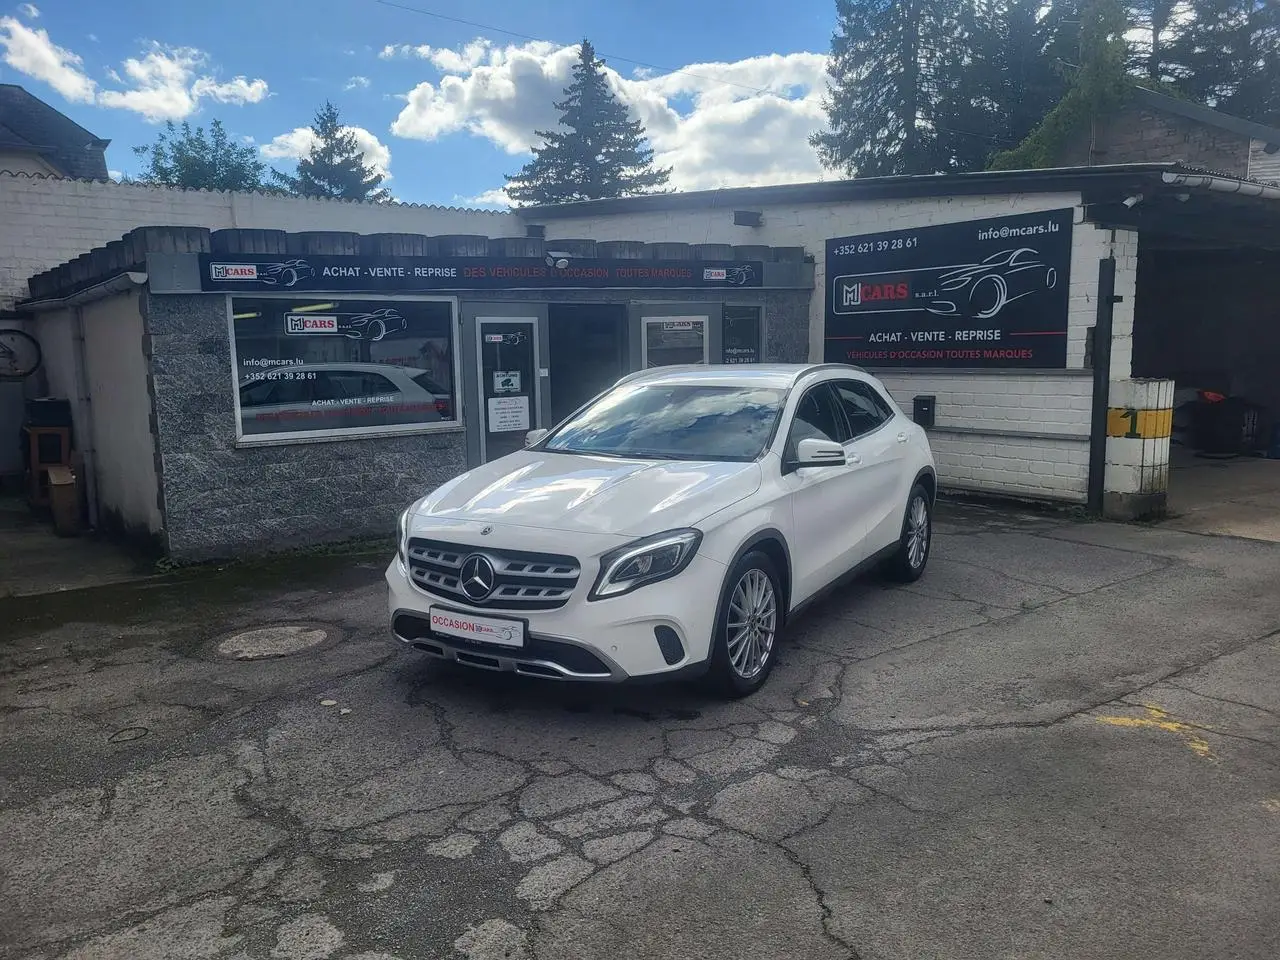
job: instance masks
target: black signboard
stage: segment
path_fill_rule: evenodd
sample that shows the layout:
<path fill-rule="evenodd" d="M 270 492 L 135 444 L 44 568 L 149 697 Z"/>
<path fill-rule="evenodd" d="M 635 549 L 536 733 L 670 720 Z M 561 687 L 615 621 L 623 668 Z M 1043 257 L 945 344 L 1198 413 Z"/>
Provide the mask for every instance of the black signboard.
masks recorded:
<path fill-rule="evenodd" d="M 204 291 L 256 292 L 271 291 L 308 292 L 420 292 L 446 290 L 466 290 L 602 288 L 659 288 L 736 289 L 762 286 L 763 264 L 757 261 L 682 261 L 569 259 L 564 267 L 535 258 L 452 258 L 309 256 L 203 254 L 200 258 L 201 285 Z"/>
<path fill-rule="evenodd" d="M 1065 368 L 1073 210 L 1063 210 L 835 239 L 826 242 L 825 360 L 877 367 L 990 367 Z"/>

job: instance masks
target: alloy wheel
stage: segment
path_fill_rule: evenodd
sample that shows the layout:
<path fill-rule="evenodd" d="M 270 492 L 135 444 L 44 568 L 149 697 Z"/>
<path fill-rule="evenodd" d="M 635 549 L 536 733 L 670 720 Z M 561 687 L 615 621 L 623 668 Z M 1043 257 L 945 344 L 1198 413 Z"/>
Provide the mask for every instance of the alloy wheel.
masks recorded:
<path fill-rule="evenodd" d="M 727 645 L 730 663 L 735 673 L 744 680 L 751 680 L 761 673 L 771 658 L 777 627 L 777 597 L 772 581 L 762 569 L 754 568 L 747 571 L 736 584 L 731 595 L 727 625 Z"/>
<path fill-rule="evenodd" d="M 927 557 L 931 532 L 930 518 L 927 504 L 923 496 L 916 496 L 912 501 L 908 515 L 906 535 L 907 558 L 912 570 L 919 570 L 923 565 Z"/>

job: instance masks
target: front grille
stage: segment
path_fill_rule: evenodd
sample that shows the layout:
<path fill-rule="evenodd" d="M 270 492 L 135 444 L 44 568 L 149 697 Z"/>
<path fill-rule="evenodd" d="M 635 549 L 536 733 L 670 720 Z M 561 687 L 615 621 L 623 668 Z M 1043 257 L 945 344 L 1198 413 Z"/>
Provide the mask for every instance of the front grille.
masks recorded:
<path fill-rule="evenodd" d="M 426 592 L 472 606 L 496 609 L 534 611 L 556 609 L 566 603 L 577 586 L 581 571 L 578 561 L 572 556 L 483 548 L 415 538 L 408 543 L 408 565 L 412 581 Z M 474 600 L 462 590 L 459 577 L 466 559 L 477 554 L 487 559 L 494 569 L 493 591 L 482 601 Z"/>

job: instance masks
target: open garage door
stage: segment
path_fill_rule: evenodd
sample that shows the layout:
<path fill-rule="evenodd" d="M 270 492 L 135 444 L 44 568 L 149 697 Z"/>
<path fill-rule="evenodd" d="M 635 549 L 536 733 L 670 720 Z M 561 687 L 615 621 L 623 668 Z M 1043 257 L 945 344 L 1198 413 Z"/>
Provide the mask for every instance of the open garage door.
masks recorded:
<path fill-rule="evenodd" d="M 1143 234 L 1140 249 L 1132 366 L 1132 377 L 1175 381 L 1168 493 L 1169 522 L 1184 529 L 1280 541 L 1280 252 L 1257 246 L 1231 246 Z"/>

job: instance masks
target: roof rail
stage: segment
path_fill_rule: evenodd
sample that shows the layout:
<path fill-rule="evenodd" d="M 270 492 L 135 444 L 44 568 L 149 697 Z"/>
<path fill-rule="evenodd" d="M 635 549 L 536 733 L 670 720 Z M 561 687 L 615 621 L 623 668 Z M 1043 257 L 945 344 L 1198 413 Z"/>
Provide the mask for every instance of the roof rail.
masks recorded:
<path fill-rule="evenodd" d="M 823 363 L 809 366 L 800 373 L 797 378 L 814 373 L 821 372 L 827 370 L 846 370 L 851 369 L 859 373 L 866 374 L 866 372 L 863 368 L 849 364 L 835 363 Z"/>

